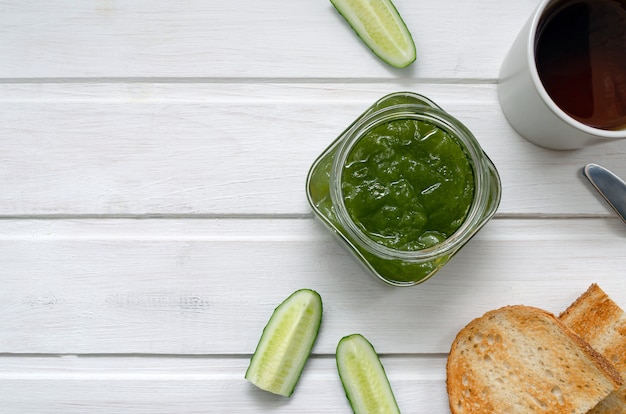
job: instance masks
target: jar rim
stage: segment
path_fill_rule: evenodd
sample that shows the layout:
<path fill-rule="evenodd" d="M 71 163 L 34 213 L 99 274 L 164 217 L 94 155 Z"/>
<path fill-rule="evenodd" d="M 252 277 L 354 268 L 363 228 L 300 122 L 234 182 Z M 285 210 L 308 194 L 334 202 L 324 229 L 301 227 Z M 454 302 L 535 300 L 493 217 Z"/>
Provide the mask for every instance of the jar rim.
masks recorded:
<path fill-rule="evenodd" d="M 474 136 L 464 125 L 444 111 L 436 107 L 410 103 L 401 103 L 385 107 L 369 114 L 351 126 L 346 132 L 344 141 L 340 144 L 334 157 L 329 179 L 337 185 L 331 185 L 330 197 L 338 219 L 347 231 L 371 253 L 391 259 L 398 259 L 416 262 L 426 261 L 444 253 L 457 251 L 478 229 L 480 222 L 484 219 L 483 213 L 489 202 L 489 167 L 484 165 L 486 156 Z M 352 149 L 366 134 L 376 127 L 393 121 L 411 119 L 428 122 L 451 134 L 469 158 L 474 176 L 474 196 L 469 210 L 463 222 L 455 232 L 436 245 L 421 250 L 401 250 L 386 246 L 372 239 L 351 219 L 346 207 L 343 195 L 342 180 L 343 168 Z"/>

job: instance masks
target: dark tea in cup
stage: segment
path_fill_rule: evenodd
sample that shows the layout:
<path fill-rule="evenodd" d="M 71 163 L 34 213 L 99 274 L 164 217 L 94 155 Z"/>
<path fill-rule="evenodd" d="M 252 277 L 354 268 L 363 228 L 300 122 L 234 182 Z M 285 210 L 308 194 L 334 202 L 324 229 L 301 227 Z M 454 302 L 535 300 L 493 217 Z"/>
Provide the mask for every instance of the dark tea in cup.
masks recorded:
<path fill-rule="evenodd" d="M 538 24 L 535 40 L 535 58 L 538 75 L 547 93 L 557 106 L 574 119 L 590 127 L 608 130 L 618 130 L 626 127 L 626 0 L 561 0 L 553 3 L 547 8 Z"/>

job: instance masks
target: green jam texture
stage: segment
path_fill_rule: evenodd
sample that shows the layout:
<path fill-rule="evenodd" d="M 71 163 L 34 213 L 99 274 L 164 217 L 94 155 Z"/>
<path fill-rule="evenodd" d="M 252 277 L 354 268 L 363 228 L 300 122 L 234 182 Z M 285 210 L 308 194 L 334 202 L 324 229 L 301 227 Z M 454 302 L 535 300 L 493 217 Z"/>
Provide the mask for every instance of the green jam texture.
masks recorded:
<path fill-rule="evenodd" d="M 401 119 L 382 124 L 369 131 L 355 144 L 348 156 L 342 172 L 341 184 L 346 210 L 358 227 L 373 240 L 384 246 L 398 250 L 411 251 L 421 250 L 437 244 L 451 236 L 463 223 L 471 206 L 474 195 L 474 176 L 471 162 L 461 146 L 455 138 L 444 130 L 429 122 L 412 119 Z"/>

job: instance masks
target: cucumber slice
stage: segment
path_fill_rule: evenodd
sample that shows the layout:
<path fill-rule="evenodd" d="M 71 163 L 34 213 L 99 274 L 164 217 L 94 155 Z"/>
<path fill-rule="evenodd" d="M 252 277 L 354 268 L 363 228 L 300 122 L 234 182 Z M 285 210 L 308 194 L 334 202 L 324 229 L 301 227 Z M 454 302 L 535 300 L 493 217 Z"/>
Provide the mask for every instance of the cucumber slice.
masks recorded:
<path fill-rule="evenodd" d="M 322 313 L 322 303 L 320 295 L 315 291 L 308 289 L 302 289 L 293 293 L 275 309 L 263 332 L 245 375 L 246 379 L 258 387 L 266 391 L 283 396 L 291 396 L 302 372 L 304 366 L 310 354 L 320 328 Z"/>
<path fill-rule="evenodd" d="M 352 28 L 371 50 L 385 62 L 395 67 L 406 67 L 416 60 L 416 49 L 411 35 L 405 24 L 391 0 L 330 0 L 339 13 L 345 18 Z"/>
<path fill-rule="evenodd" d="M 400 413 L 398 406 L 383 366 L 372 344 L 360 334 L 352 334 L 341 339 L 337 347 L 336 358 L 339 375 L 348 400 L 355 414 L 376 413 L 380 414 L 387 413 Z"/>

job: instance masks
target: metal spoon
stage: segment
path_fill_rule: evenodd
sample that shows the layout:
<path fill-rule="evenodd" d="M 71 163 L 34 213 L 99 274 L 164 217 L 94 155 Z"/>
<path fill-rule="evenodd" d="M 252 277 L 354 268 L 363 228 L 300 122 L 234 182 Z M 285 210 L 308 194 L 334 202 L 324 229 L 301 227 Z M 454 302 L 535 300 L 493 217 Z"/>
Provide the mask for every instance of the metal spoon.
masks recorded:
<path fill-rule="evenodd" d="M 626 183 L 616 175 L 607 169 L 596 164 L 587 164 L 583 169 L 583 174 L 616 212 L 621 219 L 626 223 Z"/>

